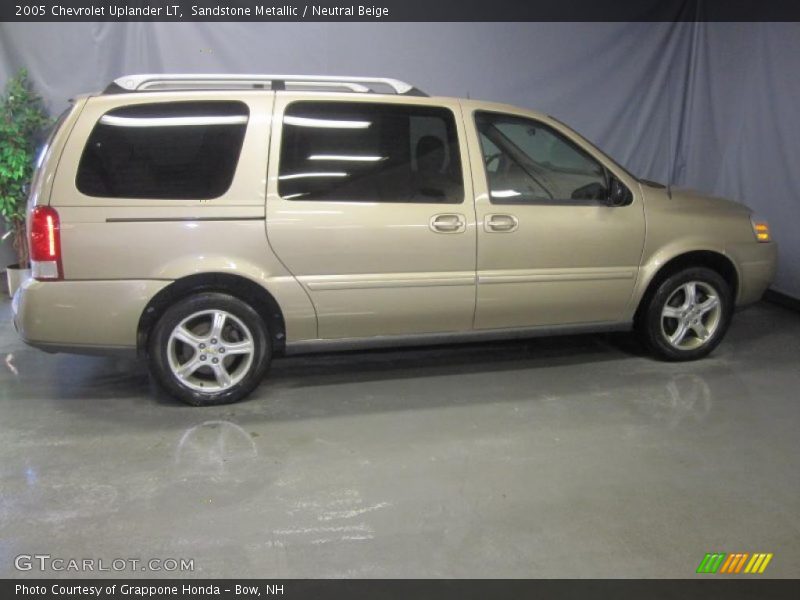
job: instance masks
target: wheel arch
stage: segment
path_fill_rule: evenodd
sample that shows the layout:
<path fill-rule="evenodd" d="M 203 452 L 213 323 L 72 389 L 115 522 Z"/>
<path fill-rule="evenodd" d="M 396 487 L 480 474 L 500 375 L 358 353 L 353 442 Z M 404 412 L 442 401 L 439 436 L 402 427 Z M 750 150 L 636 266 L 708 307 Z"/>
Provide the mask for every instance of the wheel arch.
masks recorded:
<path fill-rule="evenodd" d="M 740 276 L 737 266 L 730 257 L 720 252 L 712 250 L 694 250 L 679 254 L 671 258 L 658 268 L 650 278 L 644 291 L 638 301 L 634 315 L 634 323 L 638 323 L 645 308 L 660 284 L 669 277 L 682 270 L 693 267 L 704 267 L 712 269 L 722 277 L 730 287 L 734 304 L 738 296 L 740 285 Z"/>
<path fill-rule="evenodd" d="M 284 351 L 286 338 L 286 325 L 282 310 L 275 298 L 267 289 L 255 282 L 242 276 L 225 273 L 200 273 L 186 276 L 172 282 L 153 296 L 143 310 L 137 325 L 137 354 L 141 356 L 147 353 L 148 340 L 153 327 L 167 308 L 182 299 L 200 292 L 216 292 L 229 294 L 251 305 L 265 321 L 269 331 L 273 354 L 279 354 Z"/>

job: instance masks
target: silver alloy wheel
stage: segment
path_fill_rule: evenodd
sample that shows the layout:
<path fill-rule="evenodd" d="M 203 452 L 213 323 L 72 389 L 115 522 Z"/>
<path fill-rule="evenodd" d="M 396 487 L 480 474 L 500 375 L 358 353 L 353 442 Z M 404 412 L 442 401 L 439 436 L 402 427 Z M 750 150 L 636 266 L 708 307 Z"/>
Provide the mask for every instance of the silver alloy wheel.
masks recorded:
<path fill-rule="evenodd" d="M 662 310 L 661 319 L 661 328 L 663 336 L 672 347 L 681 350 L 691 350 L 699 348 L 710 341 L 721 324 L 722 316 L 722 307 L 718 292 L 710 284 L 700 281 L 690 281 L 677 288 L 668 298 Z"/>
<path fill-rule="evenodd" d="M 232 388 L 245 377 L 253 363 L 255 347 L 252 334 L 248 328 L 239 318 L 224 310 L 212 309 L 197 312 L 184 319 L 173 329 L 168 340 L 167 357 L 172 374 L 182 383 L 193 390 L 210 394 Z"/>

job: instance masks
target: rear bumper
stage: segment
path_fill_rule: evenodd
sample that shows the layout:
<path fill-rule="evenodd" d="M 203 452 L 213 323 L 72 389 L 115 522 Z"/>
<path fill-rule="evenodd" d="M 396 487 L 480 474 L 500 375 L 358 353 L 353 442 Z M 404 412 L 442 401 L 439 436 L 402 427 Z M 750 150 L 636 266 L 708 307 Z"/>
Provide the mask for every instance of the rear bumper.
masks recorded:
<path fill-rule="evenodd" d="M 15 293 L 12 303 L 14 325 L 22 339 L 30 345 L 51 352 L 70 352 L 88 354 L 99 354 L 136 352 L 137 328 L 140 317 L 149 300 L 170 281 L 139 280 L 109 281 L 67 281 L 41 282 L 32 279 L 25 282 Z"/>

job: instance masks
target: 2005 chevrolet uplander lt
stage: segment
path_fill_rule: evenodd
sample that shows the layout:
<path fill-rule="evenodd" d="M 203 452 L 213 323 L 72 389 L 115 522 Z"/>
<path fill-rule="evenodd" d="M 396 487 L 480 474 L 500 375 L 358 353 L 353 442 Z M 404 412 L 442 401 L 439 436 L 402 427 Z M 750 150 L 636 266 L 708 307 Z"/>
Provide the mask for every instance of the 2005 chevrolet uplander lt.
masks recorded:
<path fill-rule="evenodd" d="M 721 341 L 735 307 L 758 300 L 773 277 L 777 253 L 766 223 L 754 221 L 747 206 L 638 180 L 574 131 L 549 116 L 505 105 L 428 96 L 410 85 L 393 79 L 230 75 L 139 75 L 120 78 L 103 93 L 78 97 L 63 117 L 44 150 L 32 186 L 28 219 L 34 276 L 15 293 L 13 308 L 17 330 L 29 344 L 51 351 L 98 352 L 133 350 L 148 358 L 152 374 L 169 393 L 194 405 L 239 401 L 260 382 L 273 355 L 310 349 L 636 328 L 656 356 L 673 361 L 704 357 Z"/>

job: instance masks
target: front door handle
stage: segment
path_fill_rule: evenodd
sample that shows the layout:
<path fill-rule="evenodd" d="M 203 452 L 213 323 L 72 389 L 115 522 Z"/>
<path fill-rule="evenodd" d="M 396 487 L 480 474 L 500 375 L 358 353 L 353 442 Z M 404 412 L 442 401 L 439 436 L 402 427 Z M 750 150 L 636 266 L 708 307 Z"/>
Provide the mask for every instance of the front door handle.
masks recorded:
<path fill-rule="evenodd" d="M 484 227 L 487 232 L 498 232 L 509 233 L 518 229 L 519 223 L 518 219 L 514 216 L 509 214 L 488 214 L 484 220 Z"/>
<path fill-rule="evenodd" d="M 450 213 L 442 214 L 434 215 L 430 220 L 429 226 L 434 232 L 441 233 L 460 233 L 465 231 L 466 227 L 466 220 L 464 216 L 460 214 Z"/>

